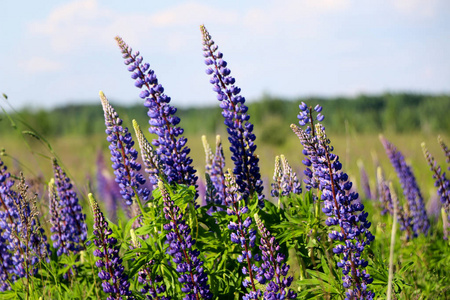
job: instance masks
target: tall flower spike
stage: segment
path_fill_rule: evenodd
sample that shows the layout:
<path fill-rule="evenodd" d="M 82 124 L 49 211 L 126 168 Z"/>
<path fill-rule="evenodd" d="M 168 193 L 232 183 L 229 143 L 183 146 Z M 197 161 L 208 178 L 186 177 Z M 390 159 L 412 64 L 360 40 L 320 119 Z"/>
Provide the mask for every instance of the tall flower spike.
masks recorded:
<path fill-rule="evenodd" d="M 394 216 L 394 205 L 389 185 L 389 182 L 385 181 L 381 167 L 377 167 L 377 175 L 378 189 L 379 199 L 383 207 L 381 214 L 383 215 L 388 212 L 390 215 Z M 397 209 L 397 219 L 400 225 L 400 229 L 403 231 L 406 231 L 406 239 L 408 240 L 413 237 L 413 230 L 411 222 L 412 220 L 407 213 L 400 204 L 398 197 L 395 197 L 397 204 L 396 203 Z"/>
<path fill-rule="evenodd" d="M 221 205 L 225 205 L 226 192 L 225 177 L 225 159 L 220 135 L 216 135 L 216 144 L 215 153 L 212 160 L 211 170 L 210 172 L 211 180 L 213 183 L 217 193 L 217 199 L 216 203 L 220 203 Z"/>
<path fill-rule="evenodd" d="M 49 202 L 49 207 L 50 221 L 51 225 L 50 232 L 52 232 L 51 239 L 53 242 L 53 246 L 57 251 L 57 255 L 68 254 L 73 250 L 73 242 L 70 241 L 70 234 L 69 230 L 65 231 L 65 220 L 63 220 L 61 213 L 61 208 L 59 199 L 57 195 L 54 178 L 52 178 L 48 186 Z"/>
<path fill-rule="evenodd" d="M 283 169 L 283 175 L 281 184 L 282 194 L 283 196 L 287 196 L 292 193 L 297 194 L 301 194 L 302 190 L 296 174 L 292 169 L 290 165 L 284 155 L 281 155 L 280 158 L 282 163 Z"/>
<path fill-rule="evenodd" d="M 255 246 L 256 238 L 256 229 L 250 227 L 252 223 L 252 218 L 249 216 L 245 217 L 249 210 L 245 203 L 237 185 L 235 177 L 234 177 L 229 170 L 225 176 L 226 182 L 226 192 L 227 196 L 226 201 L 227 207 L 227 214 L 231 216 L 236 216 L 235 221 L 231 221 L 228 226 L 228 228 L 231 232 L 230 238 L 232 242 L 240 245 L 242 249 L 242 255 L 239 255 L 237 259 L 240 263 L 247 264 L 241 268 L 244 275 L 248 275 L 249 279 L 245 279 L 243 282 L 244 287 L 249 290 L 243 299 L 259 299 L 262 295 L 261 290 L 257 289 L 255 285 L 255 280 L 258 280 L 257 275 L 259 269 L 253 262 L 260 260 L 260 256 L 252 254 L 252 250 Z"/>
<path fill-rule="evenodd" d="M 195 186 L 197 179 L 195 175 L 196 171 L 192 166 L 192 160 L 189 156 L 190 150 L 186 145 L 187 139 L 182 136 L 184 130 L 178 126 L 180 119 L 175 114 L 177 110 L 175 107 L 169 105 L 170 99 L 164 92 L 164 88 L 159 83 L 155 73 L 150 67 L 149 63 L 143 63 L 143 59 L 138 52 L 133 53 L 132 49 L 119 37 L 115 37 L 120 48 L 129 71 L 132 72 L 131 78 L 135 80 L 135 86 L 141 89 L 140 97 L 145 100 L 144 105 L 148 108 L 148 112 L 150 128 L 149 129 L 150 133 L 156 134 L 158 138 L 153 140 L 153 145 L 157 147 L 157 151 L 163 166 L 165 175 L 169 183 L 175 183 Z"/>
<path fill-rule="evenodd" d="M 422 143 L 421 145 L 425 158 L 427 161 L 433 174 L 432 176 L 435 181 L 435 185 L 438 189 L 437 188 L 437 193 L 449 219 L 447 220 L 450 221 L 450 182 L 446 177 L 446 173 L 442 171 L 441 167 L 437 164 L 434 158 L 430 153 L 426 147 L 425 143 Z"/>
<path fill-rule="evenodd" d="M 363 163 L 361 160 L 358 160 L 357 164 L 358 164 L 360 175 L 361 180 L 360 181 L 360 185 L 362 189 L 364 192 L 365 199 L 372 199 L 372 195 L 370 185 L 368 176 Z"/>
<path fill-rule="evenodd" d="M 158 181 L 159 176 L 163 176 L 161 169 L 161 164 L 156 153 L 144 135 L 140 127 L 134 119 L 132 122 L 141 152 L 142 159 L 145 166 L 145 172 L 148 174 L 151 185 L 156 185 Z"/>
<path fill-rule="evenodd" d="M 421 233 L 427 235 L 430 225 L 426 211 L 424 201 L 412 170 L 410 166 L 406 162 L 402 153 L 391 143 L 380 134 L 380 140 L 383 145 L 400 181 L 403 191 L 403 193 L 408 202 L 408 205 L 412 219 L 413 229 L 415 236 Z"/>
<path fill-rule="evenodd" d="M 232 159 L 235 165 L 233 173 L 235 174 L 237 183 L 241 192 L 246 200 L 256 192 L 257 193 L 260 207 L 264 207 L 263 184 L 260 174 L 260 170 L 258 165 L 259 159 L 255 153 L 256 147 L 254 142 L 256 138 L 253 132 L 253 124 L 249 122 L 250 117 L 247 113 L 248 109 L 245 105 L 245 98 L 240 95 L 240 88 L 235 85 L 235 78 L 230 75 L 231 71 L 227 66 L 227 62 L 223 60 L 223 54 L 218 49 L 205 27 L 201 26 L 201 30 L 203 37 L 203 47 L 205 63 L 208 67 L 205 72 L 211 76 L 210 82 L 213 86 L 213 90 L 217 93 L 217 98 L 221 103 L 220 105 L 223 110 L 222 114 L 225 119 L 224 123 L 228 127 L 227 129 L 231 146 Z"/>
<path fill-rule="evenodd" d="M 133 148 L 134 143 L 127 127 L 122 127 L 122 122 L 117 113 L 111 105 L 102 91 L 99 92 L 104 112 L 107 140 L 110 144 L 109 148 L 111 152 L 112 167 L 116 176 L 116 181 L 119 185 L 121 190 L 121 194 L 127 205 L 131 205 L 133 202 L 133 198 L 140 197 L 145 201 L 148 200 L 149 194 L 150 192 L 145 188 L 141 188 L 139 187 L 145 183 L 145 178 L 139 173 L 141 166 L 137 161 L 138 152 Z"/>
<path fill-rule="evenodd" d="M 104 292 L 111 295 L 106 300 L 117 300 L 125 299 L 121 296 L 129 296 L 126 299 L 134 299 L 131 295 L 129 288 L 130 284 L 127 276 L 124 272 L 124 268 L 122 264 L 122 260 L 119 256 L 120 245 L 117 245 L 117 240 L 113 237 L 111 237 L 112 231 L 109 227 L 105 218 L 92 194 L 88 195 L 94 218 L 94 229 L 93 233 L 94 239 L 93 241 L 96 247 L 93 254 L 99 258 L 95 264 L 100 270 L 98 274 L 99 278 L 103 281 L 102 286 Z"/>
<path fill-rule="evenodd" d="M 290 266 L 283 262 L 285 259 L 285 255 L 280 252 L 280 246 L 276 240 L 266 228 L 257 213 L 254 216 L 259 231 L 261 235 L 261 244 L 259 247 L 262 252 L 262 258 L 263 262 L 260 267 L 258 276 L 261 280 L 260 283 L 268 285 L 264 294 L 264 299 L 296 299 L 297 295 L 292 289 L 288 289 L 293 281 L 293 276 L 287 276 Z"/>
<path fill-rule="evenodd" d="M 170 245 L 167 249 L 167 253 L 172 256 L 173 262 L 177 265 L 176 270 L 180 275 L 178 281 L 184 286 L 180 289 L 187 295 L 183 299 L 187 300 L 194 299 L 211 299 L 213 295 L 210 291 L 208 283 L 208 277 L 203 268 L 203 261 L 200 260 L 200 251 L 192 248 L 196 242 L 190 234 L 191 230 L 184 220 L 183 215 L 179 207 L 175 205 L 162 181 L 158 181 L 158 187 L 162 196 L 164 204 L 163 210 L 165 217 L 168 221 L 164 226 L 164 230 L 168 232 L 166 235 L 166 243 Z"/>
<path fill-rule="evenodd" d="M 283 176 L 283 172 L 281 162 L 280 156 L 276 156 L 275 159 L 275 163 L 274 174 L 273 178 L 274 182 L 271 185 L 272 189 L 271 190 L 271 196 L 274 197 L 280 197 L 281 195 L 281 188 Z"/>
<path fill-rule="evenodd" d="M 82 213 L 82 208 L 79 203 L 77 195 L 73 188 L 70 178 L 66 174 L 59 165 L 56 159 L 53 159 L 53 164 L 54 180 L 59 200 L 59 212 L 61 220 L 61 229 L 67 237 L 65 240 L 65 249 L 76 253 L 80 251 L 84 248 L 84 242 L 87 237 L 86 215 Z"/>
<path fill-rule="evenodd" d="M 332 153 L 333 149 L 321 123 L 313 125 L 312 109 L 310 108 L 308 114 L 301 113 L 307 111 L 307 104 L 301 103 L 300 123 L 304 126 L 309 122 L 306 131 L 293 124 L 290 126 L 298 136 L 304 148 L 303 153 L 308 156 L 304 161 L 305 165 L 309 167 L 305 173 L 310 180 L 306 182 L 310 187 L 312 183 L 321 193 L 321 199 L 323 203 L 322 211 L 328 216 L 325 223 L 332 229 L 328 237 L 336 242 L 333 252 L 341 257 L 341 261 L 336 264 L 342 269 L 343 275 L 343 285 L 347 290 L 346 299 L 373 299 L 374 293 L 366 288 L 373 280 L 365 269 L 369 263 L 362 256 L 366 247 L 375 239 L 369 230 L 371 224 L 367 219 L 368 213 L 364 211 L 364 206 L 358 200 L 359 195 L 351 191 L 352 185 L 347 174 L 341 171 L 342 166 L 337 155 Z M 314 111 L 321 113 L 321 107 L 316 106 Z M 317 115 L 317 121 L 323 120 L 323 115 Z"/>

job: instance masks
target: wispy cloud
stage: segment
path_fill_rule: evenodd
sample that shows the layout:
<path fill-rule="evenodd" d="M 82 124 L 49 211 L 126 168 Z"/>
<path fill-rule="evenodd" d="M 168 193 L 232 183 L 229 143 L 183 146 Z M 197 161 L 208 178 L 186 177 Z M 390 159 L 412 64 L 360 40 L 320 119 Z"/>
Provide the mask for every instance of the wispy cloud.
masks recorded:
<path fill-rule="evenodd" d="M 19 64 L 19 68 L 26 73 L 29 74 L 45 73 L 58 71 L 62 70 L 64 66 L 60 63 L 56 61 L 54 61 L 44 57 L 31 57 L 31 58 L 25 61 L 20 62 Z"/>

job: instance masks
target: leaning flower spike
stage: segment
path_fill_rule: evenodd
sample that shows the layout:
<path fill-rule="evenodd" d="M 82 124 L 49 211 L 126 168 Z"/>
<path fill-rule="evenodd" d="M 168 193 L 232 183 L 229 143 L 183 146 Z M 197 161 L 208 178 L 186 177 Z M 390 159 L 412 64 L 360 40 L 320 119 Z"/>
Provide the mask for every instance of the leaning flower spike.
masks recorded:
<path fill-rule="evenodd" d="M 446 161 L 448 165 L 449 163 L 450 164 L 450 150 L 447 146 L 443 140 L 441 136 L 438 136 L 438 141 L 442 149 L 443 150 L 446 157 Z M 450 170 L 450 165 L 449 164 L 448 168 L 449 172 Z"/>
<path fill-rule="evenodd" d="M 55 209 L 58 209 L 60 215 L 59 220 L 60 228 L 64 234 L 60 237 L 65 241 L 63 249 L 59 250 L 60 255 L 62 251 L 64 254 L 69 250 L 76 253 L 82 250 L 87 236 L 86 215 L 82 213 L 82 208 L 79 203 L 77 195 L 73 188 L 73 186 L 70 179 L 59 165 L 56 159 L 53 159 L 54 182 L 57 192 L 57 197 L 59 198 L 59 203 Z M 52 223 L 54 231 L 58 225 Z M 57 238 L 53 234 L 52 239 Z M 57 222 L 56 219 L 53 221 Z"/>
<path fill-rule="evenodd" d="M 179 207 L 175 205 L 162 181 L 158 181 L 158 187 L 162 196 L 164 204 L 163 210 L 165 217 L 168 221 L 164 226 L 164 230 L 168 232 L 166 235 L 166 243 L 170 245 L 167 249 L 167 253 L 172 256 L 173 262 L 177 265 L 176 270 L 180 275 L 178 281 L 183 284 L 181 291 L 187 295 L 183 299 L 187 300 L 194 299 L 211 299 L 213 295 L 208 284 L 208 277 L 203 268 L 203 262 L 199 258 L 200 253 L 198 249 L 192 249 L 196 242 L 190 234 L 191 230 L 184 220 L 183 215 Z"/>
<path fill-rule="evenodd" d="M 145 100 L 144 105 L 148 108 L 148 112 L 150 128 L 149 129 L 150 133 L 156 134 L 159 138 L 153 140 L 153 145 L 157 147 L 157 152 L 164 167 L 164 172 L 168 182 L 195 186 L 197 179 L 195 175 L 196 171 L 192 166 L 192 160 L 188 155 L 191 151 L 186 145 L 187 139 L 181 135 L 184 131 L 182 128 L 177 126 L 181 120 L 175 114 L 177 110 L 175 107 L 169 105 L 171 98 L 164 94 L 164 88 L 158 82 L 155 72 L 151 69 L 149 63 L 142 63 L 143 59 L 138 52 L 133 53 L 131 48 L 119 37 L 115 38 L 122 52 L 125 63 L 132 74 L 131 77 L 135 80 L 135 86 L 142 90 L 140 97 Z"/>
<path fill-rule="evenodd" d="M 292 291 L 292 289 L 288 289 L 293 281 L 293 276 L 286 277 L 290 267 L 285 263 L 283 263 L 285 256 L 279 251 L 280 247 L 278 243 L 268 230 L 267 230 L 262 221 L 256 213 L 254 216 L 259 231 L 261 235 L 261 244 L 259 247 L 262 252 L 262 258 L 263 262 L 259 269 L 258 276 L 260 284 L 267 284 L 266 290 L 264 293 L 264 299 L 296 299 L 297 294 Z"/>
<path fill-rule="evenodd" d="M 312 109 L 309 109 L 309 113 L 305 113 L 307 109 L 306 104 L 302 103 L 299 117 L 301 126 L 309 123 L 306 131 L 293 124 L 290 126 L 304 147 L 303 153 L 309 157 L 304 160 L 305 165 L 312 167 L 306 174 L 310 180 L 308 184 L 312 183 L 321 191 L 321 199 L 324 203 L 322 210 L 327 216 L 326 225 L 339 230 L 332 230 L 328 237 L 336 242 L 333 252 L 343 257 L 337 266 L 343 269 L 343 285 L 347 290 L 346 299 L 373 299 L 374 293 L 366 288 L 373 280 L 365 269 L 369 263 L 362 256 L 364 249 L 375 239 L 369 230 L 371 224 L 367 219 L 368 213 L 364 211 L 364 206 L 358 200 L 358 194 L 351 191 L 352 184 L 348 179 L 348 175 L 341 170 L 342 166 L 337 155 L 332 153 L 333 149 L 325 133 L 325 128 L 319 123 L 313 126 Z M 317 115 L 317 121 L 323 119 L 323 115 Z M 320 113 L 321 109 L 316 106 L 315 110 Z"/>
<path fill-rule="evenodd" d="M 403 193 L 408 202 L 408 206 L 411 214 L 414 236 L 416 236 L 421 232 L 426 235 L 427 235 L 430 225 L 425 206 L 425 204 L 415 177 L 411 168 L 406 162 L 401 152 L 391 143 L 387 140 L 384 136 L 380 135 L 380 140 L 383 145 L 388 156 L 396 172 L 401 184 L 403 191 Z"/>
<path fill-rule="evenodd" d="M 260 170 L 258 164 L 260 159 L 255 155 L 256 146 L 254 142 L 256 138 L 253 132 L 253 124 L 249 122 L 250 117 L 247 113 L 248 109 L 245 105 L 245 98 L 240 95 L 240 88 L 235 85 L 235 78 L 230 75 L 231 71 L 227 67 L 227 62 L 223 60 L 223 54 L 217 51 L 218 47 L 212 39 L 211 36 L 204 26 L 200 27 L 203 37 L 203 47 L 205 63 L 208 67 L 206 73 L 212 76 L 210 82 L 213 86 L 213 90 L 218 94 L 217 99 L 222 102 L 220 105 L 223 110 L 222 114 L 225 119 L 224 123 L 228 128 L 229 140 L 231 144 L 230 149 L 235 166 L 234 173 L 240 192 L 244 194 L 245 201 L 255 193 L 257 193 L 260 207 L 264 207 L 263 184 L 260 174 Z"/>
<path fill-rule="evenodd" d="M 441 167 L 437 164 L 433 156 L 431 155 L 426 147 L 425 143 L 421 143 L 423 153 L 430 167 L 430 169 L 433 173 L 433 179 L 435 179 L 435 186 L 438 188 L 437 193 L 444 208 L 446 212 L 449 222 L 450 220 L 450 182 L 446 177 L 446 173 L 442 171 Z"/>
<path fill-rule="evenodd" d="M 99 257 L 95 264 L 100 270 L 98 275 L 102 281 L 103 292 L 110 294 L 106 300 L 111 300 L 134 299 L 131 295 L 129 288 L 130 284 L 127 276 L 124 272 L 124 268 L 122 264 L 122 260 L 119 256 L 120 245 L 117 245 L 117 240 L 113 237 L 111 237 L 112 231 L 109 227 L 105 218 L 92 194 L 88 194 L 94 217 L 93 233 L 94 237 L 93 241 L 97 249 L 94 250 L 94 256 Z M 128 298 L 121 297 L 123 296 L 128 296 Z"/>
<path fill-rule="evenodd" d="M 147 200 L 150 192 L 145 188 L 141 188 L 139 187 L 145 183 L 145 178 L 139 173 L 141 166 L 137 161 L 138 152 L 133 148 L 134 143 L 127 127 L 122 127 L 122 121 L 101 90 L 100 92 L 100 96 L 104 112 L 107 137 L 107 141 L 110 142 L 109 148 L 111 152 L 112 158 L 111 158 L 115 176 L 116 174 L 116 181 L 119 185 L 121 189 L 121 194 L 127 205 L 131 205 L 133 201 L 133 198 L 135 198 L 142 211 L 140 199 Z"/>

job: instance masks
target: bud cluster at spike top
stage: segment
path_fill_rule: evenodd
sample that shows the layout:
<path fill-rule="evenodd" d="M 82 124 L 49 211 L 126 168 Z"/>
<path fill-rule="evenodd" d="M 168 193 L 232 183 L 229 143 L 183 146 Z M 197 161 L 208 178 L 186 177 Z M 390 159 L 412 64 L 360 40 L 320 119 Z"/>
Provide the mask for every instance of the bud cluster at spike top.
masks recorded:
<path fill-rule="evenodd" d="M 188 156 L 191 150 L 186 146 L 187 138 L 181 136 L 184 131 L 181 127 L 177 126 L 181 120 L 175 114 L 177 110 L 175 107 L 169 105 L 171 98 L 164 93 L 164 88 L 158 82 L 155 72 L 151 69 L 149 63 L 143 63 L 143 59 L 138 52 L 133 53 L 131 48 L 120 37 L 116 37 L 116 41 L 121 49 L 125 63 L 132 74 L 131 76 L 135 81 L 135 86 L 142 90 L 139 96 L 145 100 L 144 104 L 148 109 L 149 122 L 150 126 L 149 130 L 151 134 L 156 134 L 159 138 L 153 140 L 153 145 L 157 147 L 157 152 L 164 168 L 164 172 L 169 183 L 175 183 L 195 186 L 197 180 L 196 171 L 192 166 L 192 159 Z"/>
<path fill-rule="evenodd" d="M 388 156 L 396 172 L 402 187 L 404 196 L 407 200 L 412 220 L 411 221 L 414 237 L 421 233 L 427 235 L 430 225 L 422 195 L 411 167 L 407 164 L 403 155 L 398 149 L 383 136 L 380 136 L 380 140 L 383 145 Z"/>
<path fill-rule="evenodd" d="M 172 260 L 176 265 L 176 271 L 180 274 L 178 280 L 183 286 L 181 289 L 186 295 L 185 299 L 211 299 L 213 295 L 208 284 L 208 277 L 203 267 L 203 261 L 200 260 L 200 251 L 192 248 L 196 242 L 192 237 L 190 227 L 183 218 L 183 214 L 179 208 L 170 197 L 162 181 L 158 181 L 158 187 L 161 192 L 164 203 L 164 207 L 163 212 L 166 218 L 169 222 L 164 225 L 164 230 L 169 232 L 166 235 L 166 243 L 170 245 L 167 249 L 167 253 L 172 256 Z"/>
<path fill-rule="evenodd" d="M 134 143 L 127 127 L 122 127 L 122 121 L 103 93 L 104 92 L 100 92 L 100 96 L 104 112 L 107 140 L 110 144 L 109 148 L 111 152 L 112 167 L 116 176 L 116 181 L 119 185 L 121 190 L 121 194 L 127 205 L 131 205 L 136 192 L 144 201 L 148 200 L 150 192 L 145 188 L 140 187 L 145 184 L 145 179 L 139 171 L 141 170 L 141 165 L 137 161 L 138 152 L 134 149 Z"/>
<path fill-rule="evenodd" d="M 342 165 L 339 161 L 339 157 L 332 153 L 333 149 L 325 133 L 325 129 L 321 123 L 314 124 L 314 120 L 320 121 L 324 118 L 320 113 L 322 109 L 319 105 L 313 109 L 319 113 L 314 119 L 312 108 L 308 108 L 304 102 L 300 106 L 299 123 L 302 127 L 308 125 L 305 131 L 294 124 L 290 126 L 299 138 L 301 143 L 304 147 L 303 153 L 307 156 L 303 162 L 308 167 L 304 173 L 308 177 L 305 181 L 306 184 L 321 191 L 321 199 L 323 203 L 322 211 L 327 215 L 326 225 L 337 229 L 330 232 L 328 237 L 336 243 L 332 251 L 343 259 L 336 265 L 342 269 L 343 275 L 343 285 L 347 290 L 346 299 L 373 299 L 374 293 L 367 288 L 373 280 L 365 269 L 369 263 L 362 256 L 364 249 L 375 239 L 369 230 L 371 224 L 367 219 L 368 213 L 364 211 L 364 205 L 358 201 L 359 194 L 351 191 L 352 184 L 349 180 L 348 175 L 342 171 Z"/>
<path fill-rule="evenodd" d="M 210 82 L 213 86 L 213 91 L 217 92 L 217 99 L 221 102 L 220 106 L 223 110 L 222 114 L 225 119 L 224 124 L 228 127 L 227 131 L 229 135 L 231 158 L 235 165 L 233 172 L 240 190 L 246 198 L 256 192 L 257 193 L 260 207 L 264 207 L 263 184 L 261 178 L 259 166 L 259 158 L 255 155 L 256 145 L 254 142 L 256 137 L 253 131 L 253 124 L 249 122 L 250 117 L 247 113 L 248 109 L 245 105 L 245 98 L 240 95 L 240 88 L 235 85 L 235 78 L 230 75 L 231 71 L 227 67 L 227 63 L 223 58 L 223 54 L 218 51 L 218 47 L 212 39 L 205 27 L 201 25 L 201 30 L 203 37 L 203 47 L 205 63 L 208 67 L 206 73 L 211 76 Z"/>

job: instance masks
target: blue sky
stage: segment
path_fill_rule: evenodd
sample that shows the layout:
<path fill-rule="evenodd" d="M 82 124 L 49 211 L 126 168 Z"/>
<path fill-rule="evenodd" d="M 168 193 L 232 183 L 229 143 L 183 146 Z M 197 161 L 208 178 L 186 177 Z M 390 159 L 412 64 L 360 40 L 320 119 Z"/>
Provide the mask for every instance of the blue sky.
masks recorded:
<path fill-rule="evenodd" d="M 204 70 L 199 24 L 205 24 L 221 50 L 245 97 L 250 101 L 264 94 L 285 97 L 331 96 L 404 91 L 437 93 L 450 92 L 450 0 L 396 0 L 362 1 L 340 0 L 216 1 L 121 1 L 84 0 L 64 1 L 16 1 L 2 0 L 0 4 L 0 35 L 2 39 L 0 50 L 0 93 L 6 93 L 13 107 L 49 108 L 70 103 L 99 103 L 97 91 L 102 90 L 113 103 L 134 104 L 140 102 L 137 91 L 124 65 L 114 38 L 118 34 L 151 64 L 166 92 L 176 106 L 209 105 L 217 104 Z"/>

